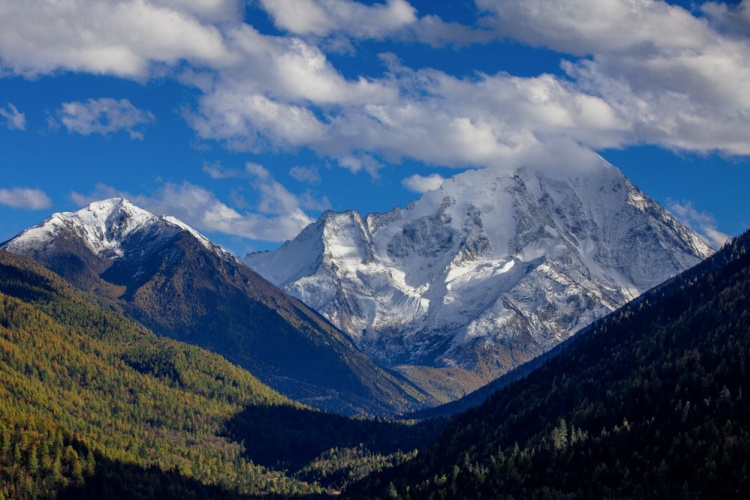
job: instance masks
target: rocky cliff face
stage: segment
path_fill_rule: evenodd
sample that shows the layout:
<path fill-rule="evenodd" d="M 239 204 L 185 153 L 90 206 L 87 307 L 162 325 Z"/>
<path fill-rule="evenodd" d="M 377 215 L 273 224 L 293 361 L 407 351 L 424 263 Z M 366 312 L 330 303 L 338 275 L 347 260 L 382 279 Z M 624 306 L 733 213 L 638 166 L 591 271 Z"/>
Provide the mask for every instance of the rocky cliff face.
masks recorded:
<path fill-rule="evenodd" d="M 629 182 L 620 171 L 603 161 L 598 167 L 568 176 L 546 175 L 529 168 L 510 173 L 490 170 L 470 171 L 455 176 L 405 209 L 361 217 L 357 212 L 328 213 L 276 251 L 248 255 L 244 260 L 257 272 L 312 307 L 350 335 L 354 342 L 382 365 L 395 368 L 440 398 L 456 397 L 551 348 L 597 318 L 712 254 L 710 247 Z"/>

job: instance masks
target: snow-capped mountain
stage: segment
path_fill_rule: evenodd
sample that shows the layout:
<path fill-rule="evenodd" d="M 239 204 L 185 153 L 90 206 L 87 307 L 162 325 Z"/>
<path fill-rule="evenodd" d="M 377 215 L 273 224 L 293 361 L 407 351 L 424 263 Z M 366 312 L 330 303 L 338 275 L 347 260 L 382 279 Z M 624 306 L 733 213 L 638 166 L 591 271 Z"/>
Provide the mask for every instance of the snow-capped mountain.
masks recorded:
<path fill-rule="evenodd" d="M 406 411 L 433 401 L 404 380 L 385 371 L 355 347 L 349 338 L 308 307 L 264 279 L 240 261 L 179 220 L 168 216 L 158 217 L 122 199 L 117 198 L 94 203 L 76 212 L 54 214 L 42 223 L 25 231 L 1 246 L 0 250 L 23 254 L 35 259 L 84 291 L 94 292 L 115 304 L 131 317 L 160 334 L 213 350 L 247 369 L 268 385 L 293 398 L 324 409 L 347 413 L 390 413 Z"/>
<path fill-rule="evenodd" d="M 207 238 L 180 220 L 167 215 L 158 217 L 151 213 L 140 208 L 123 198 L 113 198 L 95 202 L 76 212 L 66 212 L 54 214 L 42 223 L 28 229 L 3 245 L 3 249 L 10 252 L 25 254 L 37 253 L 48 245 L 53 245 L 59 242 L 59 237 L 77 236 L 94 255 L 113 260 L 124 256 L 123 243 L 132 235 L 139 233 L 147 233 L 149 237 L 144 239 L 148 246 L 153 247 L 183 231 L 188 231 L 207 249 L 224 258 L 233 258 L 231 254 L 210 242 Z M 147 252 L 147 246 L 139 251 Z"/>
<path fill-rule="evenodd" d="M 444 399 L 461 395 L 557 345 L 586 325 L 713 253 L 709 246 L 629 182 L 619 170 L 602 160 L 600 166 L 568 176 L 550 175 L 526 167 L 509 174 L 488 169 L 460 173 L 404 209 L 361 217 L 357 212 L 327 213 L 276 251 L 251 254 L 244 259 L 251 268 L 318 311 L 351 336 L 355 343 L 382 365 L 399 369 L 406 377 Z"/>

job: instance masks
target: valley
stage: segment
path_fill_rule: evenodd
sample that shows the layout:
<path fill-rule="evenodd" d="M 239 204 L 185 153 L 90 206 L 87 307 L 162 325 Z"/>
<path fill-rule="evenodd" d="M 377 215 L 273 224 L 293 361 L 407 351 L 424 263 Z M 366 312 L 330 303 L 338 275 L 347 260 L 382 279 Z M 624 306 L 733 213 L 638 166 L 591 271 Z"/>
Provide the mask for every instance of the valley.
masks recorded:
<path fill-rule="evenodd" d="M 750 491 L 750 41 L 750 0 L 0 0 L 0 500 L 282 500 L 745 499 Z"/>
<path fill-rule="evenodd" d="M 301 297 L 289 295 L 187 225 L 169 216 L 156 216 L 121 198 L 102 200 L 74 213 L 58 213 L 0 246 L 0 319 L 3 391 L 0 413 L 0 493 L 5 497 L 251 498 L 268 495 L 418 498 L 491 496 L 640 496 L 655 490 L 664 495 L 726 493 L 748 479 L 734 464 L 746 464 L 744 423 L 750 419 L 742 394 L 744 357 L 750 326 L 746 324 L 749 234 L 741 235 L 714 255 L 700 239 L 636 190 L 613 167 L 604 165 L 601 172 L 555 183 L 537 176 L 532 189 L 528 172 L 495 180 L 504 188 L 497 193 L 515 215 L 511 227 L 481 216 L 478 194 L 459 181 L 451 196 L 436 190 L 406 209 L 364 218 L 353 212 L 328 214 L 278 251 L 246 258 L 294 265 L 258 269 L 278 281 L 281 269 L 298 278 L 280 284 Z M 343 325 L 369 325 L 356 336 L 335 326 L 344 317 Z M 329 298 L 315 312 L 299 299 Z M 401 271 L 393 264 L 400 259 L 419 266 Z M 718 462 L 731 468 L 720 475 L 711 467 Z M 518 218 L 533 209 L 542 212 L 535 218 Z M 707 440 L 717 436 L 723 447 L 712 447 Z M 406 308 L 413 315 L 397 329 Z"/>

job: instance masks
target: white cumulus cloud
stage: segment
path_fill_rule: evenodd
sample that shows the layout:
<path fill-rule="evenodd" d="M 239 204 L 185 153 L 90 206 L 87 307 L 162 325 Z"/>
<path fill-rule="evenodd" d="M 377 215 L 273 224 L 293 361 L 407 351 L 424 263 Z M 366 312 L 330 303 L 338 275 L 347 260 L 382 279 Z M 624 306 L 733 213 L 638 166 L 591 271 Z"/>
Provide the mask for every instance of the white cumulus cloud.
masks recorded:
<path fill-rule="evenodd" d="M 427 14 L 420 17 L 417 9 L 405 0 L 387 0 L 383 2 L 366 4 L 350 0 L 261 0 L 261 5 L 269 14 L 278 28 L 292 34 L 306 38 L 323 38 L 321 45 L 335 52 L 355 52 L 348 40 L 382 40 L 388 38 L 404 41 L 424 43 L 434 47 L 449 45 L 463 45 L 486 42 L 493 37 L 490 31 L 452 22 L 447 22 L 435 15 Z"/>
<path fill-rule="evenodd" d="M 628 132 L 628 123 L 602 98 L 581 92 L 572 85 L 548 75 L 532 78 L 519 78 L 504 74 L 459 78 L 434 70 L 413 71 L 399 68 L 383 80 L 366 84 L 373 92 L 360 94 L 353 100 L 343 90 L 338 101 L 315 100 L 315 105 L 327 110 L 322 116 L 300 100 L 301 92 L 293 103 L 243 91 L 231 82 L 221 81 L 201 99 L 199 109 L 188 117 L 201 138 L 219 141 L 235 149 L 257 151 L 277 147 L 291 150 L 306 147 L 336 160 L 343 167 L 355 172 L 363 169 L 376 176 L 384 162 L 397 163 L 406 158 L 449 167 L 482 166 L 519 163 L 530 150 L 564 137 L 593 148 L 620 146 Z M 346 90 L 361 84 L 335 80 Z M 330 92 L 332 98 L 339 94 Z"/>
<path fill-rule="evenodd" d="M 561 163 L 573 164 L 593 151 L 648 143 L 675 150 L 750 156 L 750 30 L 749 0 L 730 7 L 716 1 L 702 4 L 702 16 L 660 0 L 476 0 L 480 22 L 467 27 L 419 13 L 407 0 L 360 2 L 352 0 L 263 0 L 259 3 L 282 33 L 274 36 L 264 34 L 243 19 L 244 2 L 237 0 L 29 0 L 0 6 L 0 74 L 33 76 L 63 70 L 145 79 L 169 74 L 199 91 L 197 102 L 186 105 L 184 116 L 200 140 L 216 142 L 230 149 L 258 152 L 310 150 L 354 172 L 364 170 L 376 177 L 384 164 L 413 159 L 427 164 L 460 168 L 514 166 L 541 159 L 555 163 L 554 147 L 573 155 Z M 487 41 L 490 36 L 548 48 L 572 56 L 561 62 L 566 74 L 519 77 L 504 73 L 457 76 L 429 68 L 416 70 L 403 66 L 395 56 L 383 56 L 384 76 L 344 75 L 326 52 L 338 36 L 356 41 L 393 39 L 400 44 L 421 42 L 436 45 Z M 67 104 L 57 117 L 71 132 L 108 134 L 123 129 L 138 139 L 154 117 L 124 101 L 102 100 Z M 14 109 L 7 107 L 4 115 L 15 116 Z"/>
<path fill-rule="evenodd" d="M 748 25 L 748 0 L 733 9 L 713 2 L 703 6 L 709 17 L 698 17 L 679 6 L 653 0 L 580 0 L 564 2 L 550 2 L 542 0 L 477 0 L 477 4 L 491 14 L 486 21 L 501 37 L 510 37 L 532 45 L 542 46 L 580 57 L 578 61 L 563 64 L 577 91 L 605 101 L 627 126 L 626 135 L 620 140 L 625 145 L 634 143 L 655 144 L 671 149 L 701 152 L 717 151 L 732 155 L 750 155 L 750 80 L 750 30 L 738 28 Z"/>
<path fill-rule="evenodd" d="M 175 2 L 146 0 L 26 0 L 22 2 L 3 2 L 0 8 L 0 71 L 31 76 L 50 73 L 61 69 L 142 79 L 148 77 L 154 66 L 162 64 L 173 65 L 182 60 L 192 60 L 198 62 L 215 62 L 225 59 L 228 55 L 220 29 L 209 22 L 239 15 L 238 2 L 211 2 L 195 0 L 180 0 Z"/>
<path fill-rule="evenodd" d="M 355 37 L 380 39 L 417 21 L 415 9 L 406 0 L 388 0 L 384 3 L 368 5 L 350 0 L 260 0 L 263 7 L 272 17 L 278 27 L 295 34 L 302 35 L 312 34 L 324 37 L 332 32 L 344 32 Z"/>
<path fill-rule="evenodd" d="M 27 188 L 0 188 L 0 204 L 15 208 L 37 210 L 51 207 L 51 200 L 45 192 L 39 189 Z"/>

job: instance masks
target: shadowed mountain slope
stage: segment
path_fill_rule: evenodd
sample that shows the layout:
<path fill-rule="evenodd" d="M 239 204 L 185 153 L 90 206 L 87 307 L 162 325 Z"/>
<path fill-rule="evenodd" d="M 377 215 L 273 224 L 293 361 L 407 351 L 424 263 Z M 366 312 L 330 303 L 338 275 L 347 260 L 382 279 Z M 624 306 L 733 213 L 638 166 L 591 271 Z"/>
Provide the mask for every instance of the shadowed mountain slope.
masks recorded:
<path fill-rule="evenodd" d="M 484 403 L 455 418 L 439 440 L 431 448 L 401 468 L 375 476 L 349 492 L 353 497 L 450 498 L 499 498 L 538 497 L 593 498 L 684 497 L 739 498 L 750 486 L 750 401 L 746 394 L 747 368 L 750 364 L 750 233 L 743 234 L 701 264 L 658 287 L 591 326 L 579 335 L 557 356 L 526 377 L 498 391 Z"/>
<path fill-rule="evenodd" d="M 405 411 L 419 406 L 430 399 L 403 380 L 381 369 L 355 347 L 350 340 L 317 313 L 280 290 L 186 225 L 170 217 L 157 217 L 120 198 L 94 203 L 78 212 L 55 214 L 41 224 L 27 230 L 3 245 L 2 249 L 32 257 L 79 288 L 115 300 L 126 314 L 159 334 L 209 349 L 244 367 L 267 384 L 292 398 L 319 408 L 345 413 L 387 414 Z"/>

